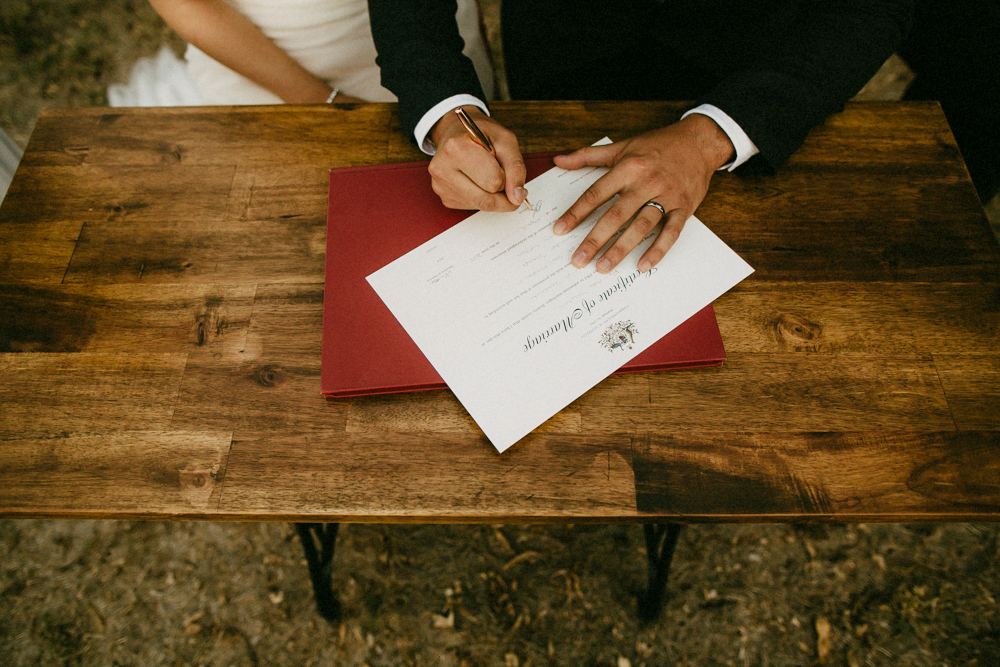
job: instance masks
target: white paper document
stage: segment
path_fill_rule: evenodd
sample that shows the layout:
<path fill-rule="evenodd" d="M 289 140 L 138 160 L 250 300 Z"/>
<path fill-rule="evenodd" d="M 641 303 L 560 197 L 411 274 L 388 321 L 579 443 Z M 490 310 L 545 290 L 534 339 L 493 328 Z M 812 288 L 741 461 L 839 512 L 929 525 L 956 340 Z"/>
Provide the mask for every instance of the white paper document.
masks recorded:
<path fill-rule="evenodd" d="M 636 264 L 659 230 L 655 230 L 608 275 L 596 273 L 594 262 L 580 270 L 571 265 L 571 256 L 610 202 L 565 236 L 552 233 L 553 222 L 608 168 L 599 167 L 568 171 L 555 167 L 526 185 L 534 208 L 508 213 L 479 212 L 366 278 L 499 452 L 504 451 L 634 357 L 752 273 L 753 269 L 696 218 L 691 216 L 671 251 L 650 272 L 640 274 Z"/>

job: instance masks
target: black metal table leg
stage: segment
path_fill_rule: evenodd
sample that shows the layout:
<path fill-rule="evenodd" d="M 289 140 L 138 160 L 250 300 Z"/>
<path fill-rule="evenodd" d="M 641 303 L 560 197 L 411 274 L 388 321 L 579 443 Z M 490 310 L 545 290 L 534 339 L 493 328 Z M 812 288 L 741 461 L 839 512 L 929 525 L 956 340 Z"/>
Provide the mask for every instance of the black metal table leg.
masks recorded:
<path fill-rule="evenodd" d="M 679 524 L 643 524 L 645 536 L 648 564 L 648 585 L 645 594 L 639 599 L 638 612 L 642 621 L 652 621 L 660 614 L 674 551 L 683 525 Z"/>
<path fill-rule="evenodd" d="M 316 601 L 317 609 L 321 616 L 332 623 L 340 620 L 341 612 L 340 603 L 332 589 L 332 563 L 339 524 L 295 523 L 296 528 L 303 546 Z"/>

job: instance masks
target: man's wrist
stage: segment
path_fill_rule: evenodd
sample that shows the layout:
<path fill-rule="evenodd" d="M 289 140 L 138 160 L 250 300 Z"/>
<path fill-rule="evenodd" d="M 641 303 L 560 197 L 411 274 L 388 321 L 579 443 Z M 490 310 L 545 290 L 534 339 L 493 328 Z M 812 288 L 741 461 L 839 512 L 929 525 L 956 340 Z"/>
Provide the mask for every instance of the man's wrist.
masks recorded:
<path fill-rule="evenodd" d="M 715 171 L 732 161 L 735 151 L 732 143 L 723 130 L 709 117 L 702 115 L 693 115 L 681 120 L 681 124 L 688 125 L 693 132 L 698 150 L 711 170 Z"/>
<path fill-rule="evenodd" d="M 452 109 L 441 118 L 432 128 L 428 136 L 435 146 L 440 146 L 443 140 L 448 134 L 454 130 L 453 126 L 461 126 L 460 132 L 466 131 L 454 109 Z M 478 107 L 463 105 L 462 107 L 465 111 L 474 121 L 478 121 L 482 118 L 487 118 L 486 114 L 483 114 Z"/>
<path fill-rule="evenodd" d="M 436 151 L 436 146 L 431 138 L 431 133 L 436 124 L 448 113 L 461 106 L 474 106 L 488 116 L 489 112 L 484 102 L 471 95 L 461 94 L 443 100 L 427 111 L 417 124 L 414 132 L 414 136 L 420 149 L 428 155 L 433 155 Z"/>
<path fill-rule="evenodd" d="M 741 165 L 760 151 L 742 128 L 730 116 L 714 105 L 703 104 L 686 112 L 681 118 L 681 121 L 696 114 L 711 119 L 725 133 L 734 151 L 731 162 L 725 163 L 719 168 L 731 171 Z"/>

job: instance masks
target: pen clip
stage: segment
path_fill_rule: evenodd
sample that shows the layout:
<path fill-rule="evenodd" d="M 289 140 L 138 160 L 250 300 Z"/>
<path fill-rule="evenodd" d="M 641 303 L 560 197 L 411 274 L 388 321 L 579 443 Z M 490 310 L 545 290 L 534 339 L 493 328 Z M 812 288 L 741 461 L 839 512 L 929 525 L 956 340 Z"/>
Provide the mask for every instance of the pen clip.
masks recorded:
<path fill-rule="evenodd" d="M 491 141 L 478 127 L 474 122 L 460 106 L 455 111 L 465 128 L 474 139 L 478 143 L 496 157 L 495 151 Z"/>

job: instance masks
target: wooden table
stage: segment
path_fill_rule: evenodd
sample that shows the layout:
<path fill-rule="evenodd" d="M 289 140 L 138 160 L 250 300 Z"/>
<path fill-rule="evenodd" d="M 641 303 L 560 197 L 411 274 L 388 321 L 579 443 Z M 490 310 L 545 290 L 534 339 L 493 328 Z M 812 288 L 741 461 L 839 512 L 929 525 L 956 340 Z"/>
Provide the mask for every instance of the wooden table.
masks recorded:
<path fill-rule="evenodd" d="M 500 456 L 448 391 L 327 401 L 319 388 L 328 168 L 425 159 L 397 127 L 395 105 L 162 109 L 50 109 L 42 114 L 0 213 L 0 517 L 360 522 L 807 521 L 996 521 L 1000 514 L 1000 254 L 946 122 L 936 103 L 857 103 L 816 130 L 779 176 L 745 178 L 720 172 L 698 215 L 757 270 L 753 276 L 714 303 L 729 357 L 722 368 L 611 377 Z M 495 115 L 517 133 L 526 152 L 579 147 L 608 134 L 616 140 L 674 120 L 683 107 L 676 103 L 524 103 L 496 103 Z"/>

